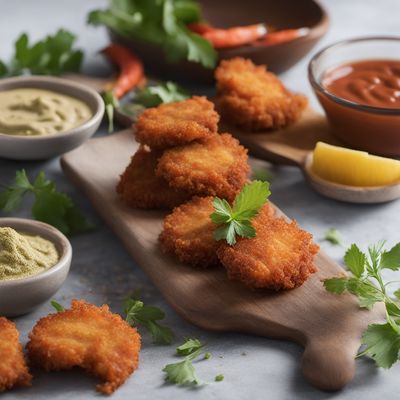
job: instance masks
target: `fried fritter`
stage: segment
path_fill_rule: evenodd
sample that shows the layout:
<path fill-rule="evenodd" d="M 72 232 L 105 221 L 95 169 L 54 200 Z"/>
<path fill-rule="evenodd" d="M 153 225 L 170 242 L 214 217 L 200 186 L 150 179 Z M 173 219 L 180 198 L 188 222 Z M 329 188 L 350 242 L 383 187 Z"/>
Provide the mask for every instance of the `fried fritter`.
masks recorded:
<path fill-rule="evenodd" d="M 162 208 L 171 209 L 176 206 L 183 203 L 192 197 L 182 190 L 172 189 L 164 179 L 156 176 L 155 171 L 158 159 L 162 153 L 158 151 L 152 151 L 148 150 L 142 145 L 133 156 L 129 165 L 121 176 L 118 184 L 116 190 L 122 200 L 130 207 L 144 209 L 153 209 Z"/>
<path fill-rule="evenodd" d="M 299 119 L 308 102 L 306 96 L 291 93 L 273 73 L 266 71 L 266 66 L 256 66 L 250 60 L 241 58 L 235 58 L 222 61 L 216 70 L 215 75 L 217 82 L 217 98 L 218 110 L 224 119 L 246 130 L 253 131 L 274 130 L 286 127 Z"/>
<path fill-rule="evenodd" d="M 221 245 L 217 251 L 218 256 L 221 262 L 226 269 L 230 279 L 241 281 L 250 288 L 268 288 L 277 290 L 294 288 L 304 283 L 311 274 L 318 270 L 313 262 L 313 257 L 319 251 L 319 246 L 313 243 L 311 234 L 299 228 L 295 221 L 289 222 L 282 218 L 275 218 L 265 213 L 260 213 L 252 222 L 258 234 L 253 238 L 240 238 L 233 247 L 225 243 Z"/>
<path fill-rule="evenodd" d="M 3 317 L 0 317 L 0 392 L 8 390 L 14 387 L 21 387 L 30 386 L 32 378 L 25 361 L 22 347 L 19 341 L 19 333 L 14 323 Z"/>
<path fill-rule="evenodd" d="M 82 300 L 73 300 L 70 309 L 40 319 L 35 326 L 29 336 L 30 340 L 26 346 L 31 363 L 48 371 L 53 370 L 63 370 L 80 367 L 91 373 L 105 382 L 96 386 L 97 390 L 105 394 L 111 394 L 137 369 L 141 342 L 140 334 L 118 315 L 111 313 L 106 305 L 99 307 L 89 304 Z"/>
<path fill-rule="evenodd" d="M 191 265 L 205 268 L 217 265 L 219 262 L 216 253 L 216 251 L 220 244 L 212 237 L 216 226 L 210 219 L 210 214 L 214 211 L 213 204 L 213 197 L 194 197 L 192 200 L 174 209 L 172 213 L 165 217 L 162 231 L 159 238 L 163 251 L 175 254 L 180 261 Z"/>
<path fill-rule="evenodd" d="M 247 151 L 240 143 L 229 134 L 225 133 L 220 135 L 216 135 L 208 140 L 204 143 L 194 143 L 165 150 L 159 160 L 156 172 L 157 175 L 166 179 L 171 187 L 189 192 L 193 195 L 206 196 L 217 196 L 232 201 L 246 182 L 249 170 Z"/>
<path fill-rule="evenodd" d="M 178 102 L 163 104 L 155 108 L 151 108 L 144 111 L 137 120 L 135 127 L 135 136 L 137 141 L 153 148 L 166 148 L 186 144 L 196 140 L 201 140 L 206 139 L 212 136 L 217 132 L 219 116 L 214 109 L 214 104 L 210 102 L 204 97 L 195 96 L 190 99 Z"/>

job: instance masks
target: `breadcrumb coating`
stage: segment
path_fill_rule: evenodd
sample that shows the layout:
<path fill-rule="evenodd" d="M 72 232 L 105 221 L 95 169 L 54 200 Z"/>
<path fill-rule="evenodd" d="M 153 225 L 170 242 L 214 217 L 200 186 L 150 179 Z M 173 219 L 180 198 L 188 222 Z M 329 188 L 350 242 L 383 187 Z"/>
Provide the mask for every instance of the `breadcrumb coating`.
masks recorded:
<path fill-rule="evenodd" d="M 163 178 L 156 176 L 155 171 L 158 159 L 163 154 L 159 151 L 152 151 L 148 150 L 142 145 L 133 156 L 130 163 L 121 177 L 116 189 L 117 192 L 124 203 L 133 208 L 146 209 L 170 209 L 188 200 L 191 196 L 184 191 L 171 188 Z"/>
<path fill-rule="evenodd" d="M 289 222 L 282 218 L 275 218 L 262 211 L 252 222 L 258 234 L 253 238 L 240 238 L 233 247 L 225 243 L 221 245 L 217 251 L 218 256 L 221 262 L 226 269 L 230 279 L 241 281 L 250 288 L 267 288 L 277 290 L 294 288 L 303 284 L 311 274 L 318 270 L 313 262 L 314 255 L 318 252 L 319 246 L 313 243 L 311 234 L 299 228 L 295 221 Z"/>
<path fill-rule="evenodd" d="M 19 341 L 19 333 L 14 323 L 4 317 L 0 317 L 0 393 L 15 387 L 23 387 L 30 386 L 31 384 L 32 377 L 28 369 L 24 356 L 22 347 Z"/>
<path fill-rule="evenodd" d="M 141 114 L 136 123 L 134 128 L 136 140 L 153 148 L 161 149 L 186 144 L 195 141 L 204 140 L 212 136 L 216 133 L 218 128 L 219 116 L 214 109 L 214 104 L 203 97 L 195 96 L 190 99 L 178 102 L 163 104 L 155 108 L 151 108 L 146 110 Z"/>
<path fill-rule="evenodd" d="M 54 370 L 66 370 L 76 367 L 80 367 L 99 378 L 104 382 L 96 386 L 97 390 L 105 394 L 112 394 L 138 367 L 141 338 L 138 332 L 118 315 L 111 313 L 107 305 L 99 307 L 89 304 L 82 300 L 73 300 L 70 309 L 50 315 L 41 319 L 37 322 L 29 336 L 27 347 L 29 358 L 33 365 L 43 368 L 47 371 Z"/>
<path fill-rule="evenodd" d="M 187 145 L 165 150 L 162 156 L 160 157 L 156 171 L 157 176 L 164 178 L 172 188 L 186 191 L 193 195 L 204 196 L 217 196 L 232 202 L 246 182 L 250 168 L 248 162 L 247 150 L 235 139 L 228 132 L 220 135 L 216 135 L 203 143 L 192 143 Z"/>
<path fill-rule="evenodd" d="M 174 209 L 172 213 L 165 217 L 162 231 L 159 238 L 162 249 L 166 252 L 174 254 L 181 262 L 190 264 L 190 265 L 204 268 L 214 266 L 219 264 L 216 251 L 220 244 L 212 237 L 216 226 L 211 220 L 210 215 L 214 212 L 213 203 L 213 197 L 194 197 L 192 200 Z"/>
<path fill-rule="evenodd" d="M 230 122 L 245 130 L 252 131 L 275 130 L 284 128 L 297 121 L 308 104 L 308 100 L 304 95 L 291 93 L 273 73 L 267 71 L 264 65 L 257 66 L 247 59 L 237 57 L 229 60 L 223 60 L 216 70 L 215 75 L 217 82 L 217 100 L 218 110 L 226 121 Z"/>

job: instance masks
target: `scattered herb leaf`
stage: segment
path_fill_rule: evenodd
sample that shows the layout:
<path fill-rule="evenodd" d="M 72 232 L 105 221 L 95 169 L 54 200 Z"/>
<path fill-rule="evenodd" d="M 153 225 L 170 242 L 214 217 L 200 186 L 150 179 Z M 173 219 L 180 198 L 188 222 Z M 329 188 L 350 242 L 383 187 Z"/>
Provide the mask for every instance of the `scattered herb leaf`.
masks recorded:
<path fill-rule="evenodd" d="M 66 72 L 79 72 L 83 59 L 83 52 L 73 46 L 77 36 L 66 30 L 60 29 L 53 35 L 49 35 L 44 39 L 29 46 L 29 39 L 26 33 L 21 34 L 15 43 L 15 50 L 14 55 L 8 64 L 0 60 L 0 77 L 20 75 L 26 73 L 37 75 L 59 75 Z"/>
<path fill-rule="evenodd" d="M 65 234 L 74 234 L 94 229 L 93 224 L 88 221 L 68 196 L 56 190 L 55 184 L 51 181 L 47 180 L 43 171 L 40 172 L 32 185 L 27 176 L 25 170 L 16 171 L 15 179 L 12 185 L 7 187 L 4 191 L 0 192 L 0 210 L 7 212 L 12 212 L 20 207 L 23 198 L 27 193 L 32 193 L 35 199 L 33 203 L 31 212 L 34 219 L 45 222 L 54 226 Z"/>
<path fill-rule="evenodd" d="M 382 270 L 389 269 L 396 271 L 400 269 L 400 242 L 388 251 L 384 250 L 385 241 L 368 247 L 368 254 L 364 253 L 353 243 L 346 253 L 344 260 L 352 276 L 335 277 L 324 281 L 324 285 L 327 291 L 337 294 L 348 292 L 358 296 L 360 307 L 370 308 L 377 302 L 384 302 L 386 311 L 386 324 L 370 324 L 362 336 L 362 344 L 366 347 L 358 356 L 367 355 L 373 359 L 378 367 L 389 368 L 399 360 L 400 346 L 400 304 L 399 299 L 400 289 L 395 290 L 393 298 L 387 292 L 387 287 L 391 282 L 385 284 L 382 275 Z"/>
<path fill-rule="evenodd" d="M 269 183 L 255 180 L 244 186 L 242 190 L 235 199 L 232 208 L 226 200 L 216 197 L 213 202 L 215 212 L 210 215 L 211 220 L 216 224 L 220 226 L 215 230 L 214 235 L 215 240 L 226 240 L 229 245 L 234 245 L 236 242 L 236 235 L 243 237 L 255 237 L 256 233 L 255 229 L 251 224 L 251 220 L 258 215 L 260 209 L 267 201 L 270 194 Z"/>
<path fill-rule="evenodd" d="M 178 356 L 187 356 L 192 354 L 200 349 L 205 346 L 197 339 L 189 339 L 191 338 L 187 339 L 186 340 L 183 344 L 176 348 L 176 352 Z"/>
<path fill-rule="evenodd" d="M 132 326 L 141 325 L 149 332 L 152 337 L 155 344 L 170 344 L 174 338 L 174 334 L 171 329 L 156 322 L 165 319 L 165 313 L 157 307 L 144 305 L 144 303 L 135 297 L 130 297 L 125 301 L 124 310 L 127 322 Z"/>
<path fill-rule="evenodd" d="M 324 239 L 334 245 L 341 245 L 342 243 L 341 235 L 340 234 L 337 230 L 336 228 L 329 228 L 325 233 Z"/>
<path fill-rule="evenodd" d="M 216 382 L 220 382 L 224 380 L 224 375 L 222 374 L 218 374 L 220 375 L 215 376 L 215 380 Z"/>
<path fill-rule="evenodd" d="M 64 307 L 56 301 L 54 300 L 53 300 L 50 302 L 53 307 L 57 312 L 61 312 L 65 311 Z"/>
<path fill-rule="evenodd" d="M 172 383 L 179 385 L 197 385 L 201 383 L 200 379 L 197 376 L 191 360 L 192 359 L 186 358 L 183 361 L 176 363 L 169 364 L 164 367 L 162 371 L 166 373 L 166 380 Z"/>
<path fill-rule="evenodd" d="M 206 352 L 204 355 L 204 359 L 206 359 L 206 360 L 211 358 L 211 353 L 210 352 Z"/>

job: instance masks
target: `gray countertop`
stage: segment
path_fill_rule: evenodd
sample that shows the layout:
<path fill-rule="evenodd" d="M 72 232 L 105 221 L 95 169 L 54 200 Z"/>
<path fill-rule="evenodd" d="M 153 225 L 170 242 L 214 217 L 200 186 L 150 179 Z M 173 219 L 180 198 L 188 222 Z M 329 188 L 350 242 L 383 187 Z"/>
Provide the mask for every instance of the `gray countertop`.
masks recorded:
<path fill-rule="evenodd" d="M 173 328 L 179 338 L 190 336 L 197 337 L 207 342 L 213 357 L 196 365 L 200 377 L 212 383 L 196 389 L 178 388 L 164 383 L 162 369 L 167 363 L 174 362 L 174 346 L 154 346 L 145 333 L 139 370 L 113 395 L 113 399 L 235 399 L 350 399 L 363 398 L 364 400 L 389 397 L 398 392 L 400 365 L 386 371 L 376 369 L 371 361 L 364 358 L 357 360 L 357 371 L 354 381 L 339 393 L 326 393 L 316 390 L 303 380 L 300 369 L 302 349 L 293 343 L 232 333 L 211 333 L 198 329 L 181 319 L 167 304 L 125 250 L 118 240 L 96 215 L 87 199 L 71 185 L 61 171 L 58 160 L 43 162 L 13 162 L 0 159 L 0 182 L 5 183 L 12 179 L 16 169 L 25 168 L 31 177 L 43 169 L 49 178 L 55 180 L 59 189 L 69 195 L 98 224 L 95 232 L 71 238 L 74 254 L 71 271 L 65 284 L 54 298 L 67 306 L 72 298 L 83 298 L 96 304 L 108 303 L 115 312 L 121 311 L 122 299 L 134 289 L 140 287 L 146 302 L 163 308 L 167 315 L 166 323 Z M 317 242 L 337 261 L 341 261 L 345 247 L 333 246 L 323 241 L 324 231 L 333 226 L 339 229 L 345 240 L 345 245 L 355 242 L 363 246 L 386 238 L 390 246 L 400 240 L 400 202 L 369 206 L 344 204 L 320 197 L 307 186 L 298 170 L 289 167 L 273 168 L 272 199 L 291 217 L 296 218 L 303 227 L 313 233 Z M 79 35 L 79 43 L 87 52 L 85 67 L 86 72 L 102 73 L 107 70 L 107 64 L 95 53 L 108 42 L 104 30 L 87 27 L 84 22 L 87 11 L 106 4 L 105 0 L 73 0 L 65 1 L 43 0 L 0 0 L 0 9 L 2 13 L 0 58 L 8 57 L 12 51 L 11 44 L 22 31 L 27 31 L 34 40 L 61 27 L 65 27 Z M 400 35 L 399 15 L 400 4 L 399 0 L 323 0 L 331 18 L 331 29 L 315 50 L 340 39 L 364 35 Z M 34 370 L 33 388 L 15 390 L 2 395 L 2 399 L 88 399 L 101 396 L 94 391 L 96 381 L 80 371 L 49 373 Z M 292 88 L 312 96 L 306 76 L 308 56 L 281 78 Z M 37 319 L 51 311 L 50 304 L 45 304 L 34 312 L 15 320 L 25 344 L 29 332 Z M 218 384 L 213 382 L 214 376 L 223 373 L 226 379 Z M 15 215 L 28 217 L 27 207 Z M 312 104 L 318 107 L 313 97 Z"/>

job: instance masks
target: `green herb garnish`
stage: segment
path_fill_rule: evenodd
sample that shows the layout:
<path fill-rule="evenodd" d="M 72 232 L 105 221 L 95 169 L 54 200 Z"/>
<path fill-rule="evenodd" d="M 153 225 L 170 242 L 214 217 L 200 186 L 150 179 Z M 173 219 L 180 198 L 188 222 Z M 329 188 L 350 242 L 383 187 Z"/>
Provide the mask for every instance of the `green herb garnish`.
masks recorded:
<path fill-rule="evenodd" d="M 65 234 L 74 234 L 90 230 L 94 227 L 83 215 L 70 198 L 66 195 L 56 190 L 55 184 L 51 181 L 46 179 L 44 172 L 40 172 L 32 185 L 27 176 L 25 170 L 16 171 L 16 176 L 13 184 L 0 193 L 0 210 L 7 212 L 11 212 L 19 208 L 24 197 L 27 193 L 32 193 L 35 199 L 31 211 L 33 218 L 52 225 Z"/>
<path fill-rule="evenodd" d="M 65 311 L 64 307 L 56 301 L 54 300 L 53 300 L 50 302 L 53 307 L 57 312 L 61 312 Z"/>
<path fill-rule="evenodd" d="M 161 47 L 168 61 L 175 62 L 184 59 L 202 64 L 205 68 L 214 68 L 216 64 L 217 54 L 210 42 L 189 30 L 187 24 L 202 21 L 199 3 L 193 0 L 111 0 L 109 8 L 104 10 L 94 10 L 88 16 L 88 23 L 95 25 L 104 25 L 116 33 L 131 39 Z"/>
<path fill-rule="evenodd" d="M 213 204 L 215 210 L 210 216 L 211 220 L 219 226 L 214 233 L 215 240 L 226 240 L 229 245 L 234 245 L 236 242 L 236 235 L 243 237 L 256 237 L 256 232 L 250 221 L 258 215 L 261 208 L 267 201 L 270 194 L 269 183 L 260 181 L 254 181 L 245 185 L 234 201 L 232 208 L 226 200 L 215 197 Z"/>
<path fill-rule="evenodd" d="M 340 234 L 337 230 L 336 228 L 329 228 L 325 233 L 324 240 L 328 241 L 334 245 L 341 245 L 342 243 L 341 235 Z"/>
<path fill-rule="evenodd" d="M 190 97 L 188 93 L 178 85 L 176 83 L 169 81 L 155 85 L 146 87 L 137 91 L 134 98 L 135 103 L 140 104 L 147 108 L 150 107 L 155 107 L 163 103 L 168 103 L 180 101 L 184 100 Z"/>
<path fill-rule="evenodd" d="M 105 113 L 107 117 L 108 121 L 108 130 L 110 134 L 114 129 L 114 109 L 119 107 L 119 102 L 115 95 L 114 95 L 112 91 L 105 91 L 102 96 L 105 106 Z"/>
<path fill-rule="evenodd" d="M 12 58 L 8 64 L 0 60 L 0 77 L 20 75 L 27 72 L 31 74 L 58 75 L 67 72 L 79 72 L 83 58 L 83 53 L 81 50 L 72 48 L 77 36 L 66 30 L 61 29 L 52 36 L 50 35 L 44 39 L 35 43 L 30 46 L 28 36 L 25 32 L 15 41 L 15 52 Z"/>
<path fill-rule="evenodd" d="M 254 170 L 253 175 L 253 179 L 261 181 L 271 182 L 273 175 L 271 171 L 269 169 L 265 168 L 259 169 Z"/>
<path fill-rule="evenodd" d="M 186 339 L 183 344 L 176 348 L 176 354 L 179 356 L 183 356 L 185 357 L 184 361 L 176 363 L 166 365 L 163 370 L 166 374 L 166 380 L 172 383 L 179 385 L 197 385 L 201 383 L 201 380 L 197 377 L 192 361 L 196 359 L 200 354 L 202 349 L 205 345 L 201 343 L 198 339 Z"/>
<path fill-rule="evenodd" d="M 215 379 L 216 382 L 220 382 L 224 380 L 224 375 L 222 374 L 220 374 L 216 376 Z"/>
<path fill-rule="evenodd" d="M 155 344 L 170 344 L 174 338 L 174 334 L 171 329 L 158 323 L 158 321 L 165 319 L 165 313 L 157 307 L 144 305 L 136 296 L 132 296 L 125 301 L 124 307 L 124 311 L 126 315 L 126 321 L 132 326 L 141 325 L 149 332 L 152 337 Z"/>
<path fill-rule="evenodd" d="M 329 292 L 337 294 L 348 292 L 358 296 L 360 307 L 371 309 L 376 302 L 383 302 L 386 310 L 386 324 L 370 324 L 362 337 L 362 343 L 366 347 L 358 356 L 367 355 L 373 359 L 378 367 L 389 368 L 399 359 L 400 343 L 400 314 L 399 289 L 394 293 L 394 298 L 387 293 L 387 286 L 392 282 L 384 283 L 382 272 L 386 269 L 396 271 L 400 270 L 400 242 L 388 251 L 384 250 L 385 241 L 368 247 L 368 253 L 363 253 L 354 243 L 347 251 L 343 260 L 351 273 L 351 276 L 331 278 L 324 281 L 324 286 Z"/>

